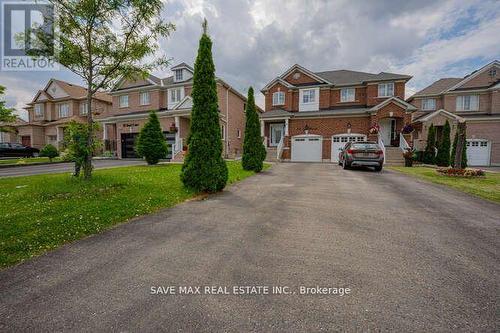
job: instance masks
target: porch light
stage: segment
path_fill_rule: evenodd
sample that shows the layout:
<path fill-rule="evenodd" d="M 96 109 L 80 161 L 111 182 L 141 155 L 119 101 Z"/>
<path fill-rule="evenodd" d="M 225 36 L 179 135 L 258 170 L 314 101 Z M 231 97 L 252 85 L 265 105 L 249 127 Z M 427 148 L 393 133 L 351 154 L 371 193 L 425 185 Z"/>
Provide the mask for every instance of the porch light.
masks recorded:
<path fill-rule="evenodd" d="M 347 133 L 351 133 L 351 128 L 352 126 L 350 122 L 348 122 L 347 125 Z"/>

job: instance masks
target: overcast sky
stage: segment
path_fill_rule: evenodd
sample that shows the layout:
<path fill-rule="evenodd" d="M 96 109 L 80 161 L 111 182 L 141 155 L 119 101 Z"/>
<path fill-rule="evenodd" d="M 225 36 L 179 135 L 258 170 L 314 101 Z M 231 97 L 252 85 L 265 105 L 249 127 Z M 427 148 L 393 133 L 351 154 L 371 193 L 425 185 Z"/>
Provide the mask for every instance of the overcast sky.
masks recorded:
<path fill-rule="evenodd" d="M 377 73 L 382 71 L 413 75 L 407 86 L 407 96 L 442 77 L 461 77 L 489 62 L 500 57 L 500 0 L 457 1 L 395 0 L 352 1 L 274 0 L 270 1 L 216 0 L 211 1 L 193 0 L 170 0 L 165 2 L 164 17 L 176 25 L 176 30 L 168 40 L 162 42 L 163 51 L 173 59 L 173 65 L 183 61 L 193 65 L 204 16 L 209 21 L 209 32 L 213 40 L 213 53 L 218 75 L 244 94 L 251 84 L 257 91 L 257 103 L 263 106 L 263 97 L 259 90 L 268 82 L 292 65 L 297 63 L 313 71 L 347 69 Z M 0 84 L 7 86 L 7 102 L 19 109 L 31 100 L 37 90 L 42 89 L 49 78 L 53 77 L 80 84 L 79 79 L 66 70 L 55 72 L 0 72 Z M 171 74 L 166 71 L 155 75 L 163 77 Z"/>

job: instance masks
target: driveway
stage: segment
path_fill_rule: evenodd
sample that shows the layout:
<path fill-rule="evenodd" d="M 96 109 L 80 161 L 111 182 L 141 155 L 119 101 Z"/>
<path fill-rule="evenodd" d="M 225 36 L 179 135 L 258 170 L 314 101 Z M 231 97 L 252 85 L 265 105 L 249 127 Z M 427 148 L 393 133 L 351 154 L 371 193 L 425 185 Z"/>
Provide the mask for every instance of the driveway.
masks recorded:
<path fill-rule="evenodd" d="M 74 168 L 74 163 L 56 163 L 52 164 L 36 165 L 10 167 L 6 168 L 0 168 L 0 177 L 7 177 L 24 176 L 41 174 L 62 173 L 69 173 L 73 172 Z M 93 160 L 94 169 L 108 168 L 124 166 L 141 165 L 145 165 L 147 162 L 140 160 L 135 160 L 124 159 L 120 160 Z"/>
<path fill-rule="evenodd" d="M 394 172 L 345 171 L 331 164 L 277 164 L 270 170 L 230 187 L 224 192 L 202 201 L 191 201 L 146 217 L 142 217 L 103 233 L 74 243 L 25 263 L 0 272 L 0 331 L 34 330 L 41 331 L 312 331 L 379 331 L 495 331 L 498 296 L 500 206 L 442 187 L 425 183 Z M 229 289 L 229 295 L 178 295 L 152 294 L 150 289 L 168 291 L 170 286 L 286 286 L 293 294 L 281 295 L 236 295 Z M 348 295 L 300 294 L 300 286 L 343 287 L 352 290 Z"/>

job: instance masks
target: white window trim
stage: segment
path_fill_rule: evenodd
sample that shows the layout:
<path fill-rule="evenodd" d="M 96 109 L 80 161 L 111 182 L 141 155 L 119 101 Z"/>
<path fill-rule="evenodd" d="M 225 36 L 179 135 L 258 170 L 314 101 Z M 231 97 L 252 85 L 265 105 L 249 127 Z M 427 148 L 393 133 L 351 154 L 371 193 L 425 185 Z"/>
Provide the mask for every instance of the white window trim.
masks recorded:
<path fill-rule="evenodd" d="M 66 118 L 70 116 L 69 114 L 70 112 L 69 108 L 69 104 L 67 103 L 63 103 L 61 104 L 57 104 L 58 117 L 61 118 Z M 65 108 L 67 112 L 66 113 L 65 111 L 66 115 L 62 116 L 62 112 L 63 106 L 65 106 L 68 108 Z"/>
<path fill-rule="evenodd" d="M 119 98 L 119 106 L 120 108 L 124 108 L 129 107 L 129 95 L 120 95 Z M 125 98 L 126 96 L 126 104 L 124 103 L 122 103 L 122 98 Z"/>
<path fill-rule="evenodd" d="M 35 104 L 34 110 L 35 112 L 35 116 L 38 117 L 43 117 L 44 115 L 44 111 L 43 104 Z"/>
<path fill-rule="evenodd" d="M 221 137 L 224 142 L 226 139 L 226 128 L 224 124 L 222 124 L 221 129 Z"/>
<path fill-rule="evenodd" d="M 237 138 L 240 139 L 241 137 L 241 130 L 239 129 L 237 129 Z"/>
<path fill-rule="evenodd" d="M 278 92 L 274 92 L 272 98 L 272 104 L 273 106 L 280 105 L 284 105 L 285 103 L 285 93 L 282 91 L 276 91 Z"/>
<path fill-rule="evenodd" d="M 88 115 L 88 103 L 86 102 L 82 102 L 81 104 L 80 102 L 79 109 L 80 115 L 84 116 L 87 115 Z"/>
<path fill-rule="evenodd" d="M 312 104 L 316 103 L 317 94 L 316 93 L 316 89 L 304 89 L 302 94 L 302 98 L 301 103 L 304 104 Z M 313 93 L 314 98 L 313 99 L 308 101 L 309 102 L 304 102 L 304 97 L 306 96 L 306 92 L 308 94 L 310 94 L 310 92 L 314 92 Z"/>
<path fill-rule="evenodd" d="M 422 110 L 428 111 L 435 110 L 436 110 L 436 99 L 434 98 L 424 98 L 426 99 L 422 99 Z M 426 106 L 426 101 L 430 101 L 432 100 L 434 104 L 432 108 Z"/>
<path fill-rule="evenodd" d="M 389 97 L 393 97 L 394 95 L 395 86 L 393 82 L 388 82 L 390 83 L 379 83 L 377 89 L 378 87 L 378 97 L 382 98 Z M 392 94 L 388 94 L 388 86 L 392 86 Z M 384 86 L 384 95 L 381 95 L 380 92 L 382 86 Z"/>
<path fill-rule="evenodd" d="M 342 88 L 340 91 L 340 102 L 344 103 L 345 102 L 355 102 L 355 88 Z M 352 99 L 344 99 L 344 94 L 342 93 L 346 92 L 347 96 L 347 97 L 351 96 L 348 92 L 349 92 L 352 91 L 352 97 Z"/>
<path fill-rule="evenodd" d="M 141 106 L 150 105 L 151 103 L 151 96 L 149 91 L 142 91 L 144 92 L 140 92 L 139 98 L 139 102 Z M 143 96 L 149 96 L 147 97 L 147 101 L 146 104 L 143 100 Z"/>
<path fill-rule="evenodd" d="M 175 87 L 177 88 L 172 88 L 167 90 L 167 96 L 168 104 L 169 108 L 174 106 L 181 101 L 184 97 L 184 87 Z M 175 91 L 176 98 L 175 102 L 172 98 L 172 94 Z"/>
<path fill-rule="evenodd" d="M 480 109 L 479 106 L 480 102 L 479 95 L 472 94 L 470 95 L 461 95 L 456 97 L 456 111 L 462 111 L 466 112 L 473 111 L 477 111 Z M 465 97 L 471 97 L 469 98 L 475 97 L 477 101 L 477 103 L 472 108 L 472 104 L 471 102 L 469 110 L 464 108 L 465 105 L 464 100 L 465 102 Z M 459 106 L 459 101 L 461 100 L 462 101 Z M 471 101 L 472 102 L 472 98 Z"/>
<path fill-rule="evenodd" d="M 183 81 L 183 70 L 181 69 L 177 70 L 175 70 L 174 75 L 175 81 L 178 82 Z M 178 78 L 177 74 L 179 74 L 180 72 L 180 78 Z"/>

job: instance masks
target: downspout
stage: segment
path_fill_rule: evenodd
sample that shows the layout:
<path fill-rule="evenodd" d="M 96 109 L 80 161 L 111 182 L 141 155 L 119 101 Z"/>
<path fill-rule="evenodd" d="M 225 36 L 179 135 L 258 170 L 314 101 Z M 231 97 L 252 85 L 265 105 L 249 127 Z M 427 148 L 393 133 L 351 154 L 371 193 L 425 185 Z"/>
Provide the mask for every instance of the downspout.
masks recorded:
<path fill-rule="evenodd" d="M 228 151 L 229 149 L 229 115 L 228 108 L 229 90 L 230 88 L 228 87 L 226 91 L 226 136 L 225 134 L 226 141 L 225 146 L 226 144 L 226 157 L 230 156 L 229 155 Z"/>

